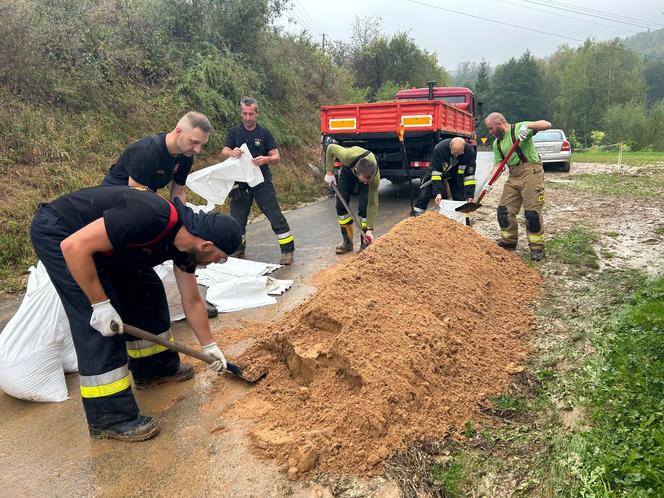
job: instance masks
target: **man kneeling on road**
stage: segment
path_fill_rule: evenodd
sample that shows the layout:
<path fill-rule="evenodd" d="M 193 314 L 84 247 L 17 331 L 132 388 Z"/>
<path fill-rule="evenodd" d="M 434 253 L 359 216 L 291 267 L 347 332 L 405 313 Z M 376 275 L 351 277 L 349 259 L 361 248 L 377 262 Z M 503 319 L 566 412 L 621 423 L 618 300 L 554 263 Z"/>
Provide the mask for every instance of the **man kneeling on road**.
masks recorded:
<path fill-rule="evenodd" d="M 193 367 L 181 363 L 178 354 L 161 346 L 128 335 L 122 336 L 123 321 L 172 341 L 168 304 L 163 286 L 153 267 L 168 260 L 173 260 L 175 276 L 186 317 L 204 351 L 218 360 L 210 366 L 219 372 L 226 369 L 226 361 L 210 332 L 204 301 L 199 292 L 194 272 L 198 265 L 222 262 L 239 247 L 241 236 L 240 227 L 234 219 L 226 215 L 195 213 L 176 198 L 173 204 L 150 190 L 125 186 L 105 186 L 80 190 L 39 206 L 31 226 L 31 239 L 36 253 L 44 265 L 58 293 L 67 315 L 78 359 L 81 394 L 91 437 L 112 438 L 128 441 L 143 441 L 159 433 L 159 422 L 140 414 L 130 386 L 129 369 L 138 389 L 157 383 L 185 381 L 193 377 Z"/>
<path fill-rule="evenodd" d="M 330 144 L 326 146 L 325 157 L 326 171 L 325 180 L 328 184 L 337 183 L 333 172 L 335 158 L 342 162 L 338 188 L 344 200 L 349 203 L 354 187 L 359 184 L 358 192 L 359 202 L 358 212 L 361 218 L 362 230 L 367 237 L 361 241 L 360 251 L 373 242 L 373 232 L 378 205 L 378 188 L 380 180 L 380 174 L 376 159 L 373 153 L 357 146 L 345 148 L 337 144 Z M 353 220 L 341 201 L 337 197 L 336 202 L 336 209 L 343 239 L 342 244 L 336 247 L 336 253 L 341 254 L 353 251 Z"/>
<path fill-rule="evenodd" d="M 497 210 L 497 216 L 502 238 L 498 240 L 498 245 L 509 250 L 516 250 L 518 239 L 518 226 L 516 217 L 523 204 L 526 223 L 526 231 L 532 260 L 541 260 L 544 256 L 544 233 L 542 215 L 544 200 L 544 175 L 543 166 L 532 139 L 534 133 L 551 128 L 551 123 L 544 120 L 519 122 L 513 125 L 508 123 L 502 114 L 495 112 L 488 115 L 485 121 L 488 131 L 497 138 L 493 143 L 495 169 L 490 173 L 489 178 L 518 138 L 520 142 L 515 152 L 508 160 L 509 176 L 504 186 Z"/>
<path fill-rule="evenodd" d="M 442 140 L 435 146 L 428 174 L 423 179 L 423 184 L 430 180 L 431 184 L 422 188 L 414 207 L 416 215 L 424 213 L 432 195 L 435 195 L 435 203 L 440 204 L 444 192 L 443 181 L 447 181 L 450 186 L 452 199 L 458 201 L 468 201 L 473 200 L 476 183 L 475 175 L 476 165 L 476 153 L 474 147 L 460 137 Z"/>

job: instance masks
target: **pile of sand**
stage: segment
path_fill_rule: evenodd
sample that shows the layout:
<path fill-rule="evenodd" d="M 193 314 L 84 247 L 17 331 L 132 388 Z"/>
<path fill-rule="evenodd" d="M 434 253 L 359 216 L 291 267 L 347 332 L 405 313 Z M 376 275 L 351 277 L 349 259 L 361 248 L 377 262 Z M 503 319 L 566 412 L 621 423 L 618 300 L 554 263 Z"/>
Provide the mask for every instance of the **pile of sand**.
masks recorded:
<path fill-rule="evenodd" d="M 526 357 L 533 318 L 526 305 L 537 297 L 541 283 L 539 275 L 520 260 L 472 230 L 437 214 L 430 213 L 403 221 L 364 252 L 326 273 L 316 295 L 271 327 L 265 337 L 237 361 L 244 366 L 253 365 L 248 374 L 269 370 L 268 378 L 234 407 L 235 414 L 257 421 L 252 433 L 255 449 L 263 456 L 275 458 L 293 479 L 315 470 L 374 476 L 382 471 L 382 463 L 392 450 L 403 449 L 415 440 L 441 437 L 453 428 L 462 431 L 467 420 L 480 419 L 478 402 L 506 390 L 510 373 Z"/>

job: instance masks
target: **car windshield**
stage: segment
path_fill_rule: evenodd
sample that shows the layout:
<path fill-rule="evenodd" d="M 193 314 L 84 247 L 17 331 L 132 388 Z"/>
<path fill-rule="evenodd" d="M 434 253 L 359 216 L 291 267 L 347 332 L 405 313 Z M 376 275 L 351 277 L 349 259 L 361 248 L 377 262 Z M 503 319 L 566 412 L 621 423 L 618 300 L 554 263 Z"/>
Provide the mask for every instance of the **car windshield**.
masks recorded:
<path fill-rule="evenodd" d="M 535 142 L 554 141 L 562 141 L 564 138 L 563 134 L 561 130 L 549 130 L 545 131 L 538 132 L 533 139 Z"/>

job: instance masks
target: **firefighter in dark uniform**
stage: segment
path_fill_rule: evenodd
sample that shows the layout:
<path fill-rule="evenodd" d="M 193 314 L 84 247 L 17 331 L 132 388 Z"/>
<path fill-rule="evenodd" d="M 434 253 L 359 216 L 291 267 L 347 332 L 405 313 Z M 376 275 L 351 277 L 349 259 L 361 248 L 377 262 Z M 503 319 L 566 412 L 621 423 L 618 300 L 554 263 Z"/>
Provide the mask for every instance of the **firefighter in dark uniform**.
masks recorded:
<path fill-rule="evenodd" d="M 185 186 L 187 177 L 192 168 L 194 155 L 200 153 L 202 146 L 208 141 L 211 125 L 206 116 L 200 113 L 192 111 L 183 116 L 171 132 L 141 138 L 126 148 L 103 180 L 102 185 L 127 185 L 135 187 L 146 187 L 155 191 L 170 185 L 170 197 L 172 201 L 177 196 L 184 204 L 186 201 Z M 214 318 L 219 314 L 216 306 L 206 303 L 208 318 Z"/>
<path fill-rule="evenodd" d="M 129 441 L 139 441 L 151 438 L 159 432 L 159 423 L 151 418 L 140 415 L 130 385 L 129 370 L 138 389 L 155 383 L 184 381 L 194 376 L 192 367 L 181 363 L 177 353 L 158 345 L 121 334 L 125 322 L 172 341 L 168 306 L 163 285 L 152 267 L 168 260 L 173 261 L 176 280 L 186 317 L 205 352 L 217 359 L 212 368 L 223 372 L 227 362 L 210 332 L 204 302 L 199 292 L 194 272 L 197 265 L 224 261 L 239 245 L 241 238 L 240 228 L 235 220 L 222 214 L 196 214 L 177 199 L 172 203 L 148 189 L 123 186 L 102 186 L 80 190 L 39 206 L 31 226 L 31 239 L 36 253 L 44 265 L 60 297 L 68 318 L 78 360 L 81 394 L 91 437 L 114 438 Z"/>
<path fill-rule="evenodd" d="M 187 177 L 192 168 L 194 155 L 200 153 L 202 147 L 208 140 L 211 127 L 209 120 L 202 114 L 193 111 L 184 115 L 171 132 L 143 137 L 127 147 L 123 152 L 117 162 L 113 165 L 104 179 L 101 185 L 126 185 L 138 187 L 143 186 L 155 191 L 171 184 L 170 198 L 179 197 L 184 204 L 186 201 L 184 189 Z"/>
<path fill-rule="evenodd" d="M 269 166 L 276 164 L 280 161 L 280 155 L 275 139 L 269 130 L 257 124 L 258 106 L 256 99 L 249 97 L 244 97 L 240 103 L 242 124 L 233 128 L 228 132 L 222 153 L 224 158 L 232 157 L 238 158 L 242 155 L 241 145 L 246 144 L 252 155 L 254 165 L 260 168 L 264 178 L 263 182 L 253 187 L 243 182 L 236 182 L 230 194 L 230 213 L 239 223 L 242 229 L 243 239 L 236 256 L 244 257 L 246 246 L 246 227 L 253 199 L 268 219 L 274 232 L 277 237 L 281 253 L 280 264 L 289 265 L 293 263 L 294 249 L 294 239 L 287 221 L 282 212 L 277 199 Z"/>
<path fill-rule="evenodd" d="M 459 201 L 469 201 L 473 199 L 476 185 L 475 173 L 476 169 L 476 152 L 473 146 L 467 143 L 460 137 L 442 140 L 435 146 L 428 173 L 423 180 L 423 184 L 431 180 L 430 184 L 421 189 L 414 207 L 416 215 L 424 213 L 432 196 L 435 196 L 435 203 L 439 204 L 443 197 L 444 191 L 443 180 L 447 181 L 450 188 L 452 199 Z"/>

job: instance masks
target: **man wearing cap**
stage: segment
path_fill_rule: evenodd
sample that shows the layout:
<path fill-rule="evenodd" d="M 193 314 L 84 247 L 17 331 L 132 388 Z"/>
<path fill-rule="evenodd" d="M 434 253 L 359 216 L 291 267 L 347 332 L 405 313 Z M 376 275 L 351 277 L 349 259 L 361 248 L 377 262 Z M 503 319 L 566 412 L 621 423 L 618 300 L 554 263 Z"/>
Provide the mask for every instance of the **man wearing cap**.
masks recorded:
<path fill-rule="evenodd" d="M 39 206 L 31 226 L 31 240 L 37 255 L 44 265 L 59 295 L 67 315 L 78 359 L 81 394 L 91 437 L 112 438 L 128 441 L 143 441 L 159 433 L 159 422 L 140 414 L 130 386 L 129 370 L 138 389 L 157 383 L 185 381 L 194 376 L 192 366 L 181 364 L 178 354 L 161 346 L 122 333 L 123 321 L 172 341 L 168 306 L 163 285 L 152 267 L 171 259 L 186 318 L 204 351 L 218 360 L 210 366 L 219 371 L 226 369 L 226 361 L 210 331 L 204 302 L 199 292 L 194 273 L 197 265 L 223 262 L 240 245 L 241 235 L 239 224 L 228 215 L 195 213 L 176 198 L 172 203 L 148 189 L 123 186 L 108 186 L 80 190 Z"/>
<path fill-rule="evenodd" d="M 423 214 L 426 210 L 431 197 L 435 195 L 435 203 L 440 204 L 444 191 L 443 181 L 447 181 L 452 199 L 459 201 L 468 201 L 473 199 L 476 183 L 475 175 L 476 165 L 476 153 L 474 147 L 460 137 L 455 137 L 443 140 L 436 145 L 433 152 L 431 163 L 428 173 L 423 180 L 424 185 L 430 180 L 430 184 L 421 189 L 420 194 L 415 204 L 414 209 L 416 215 Z"/>

